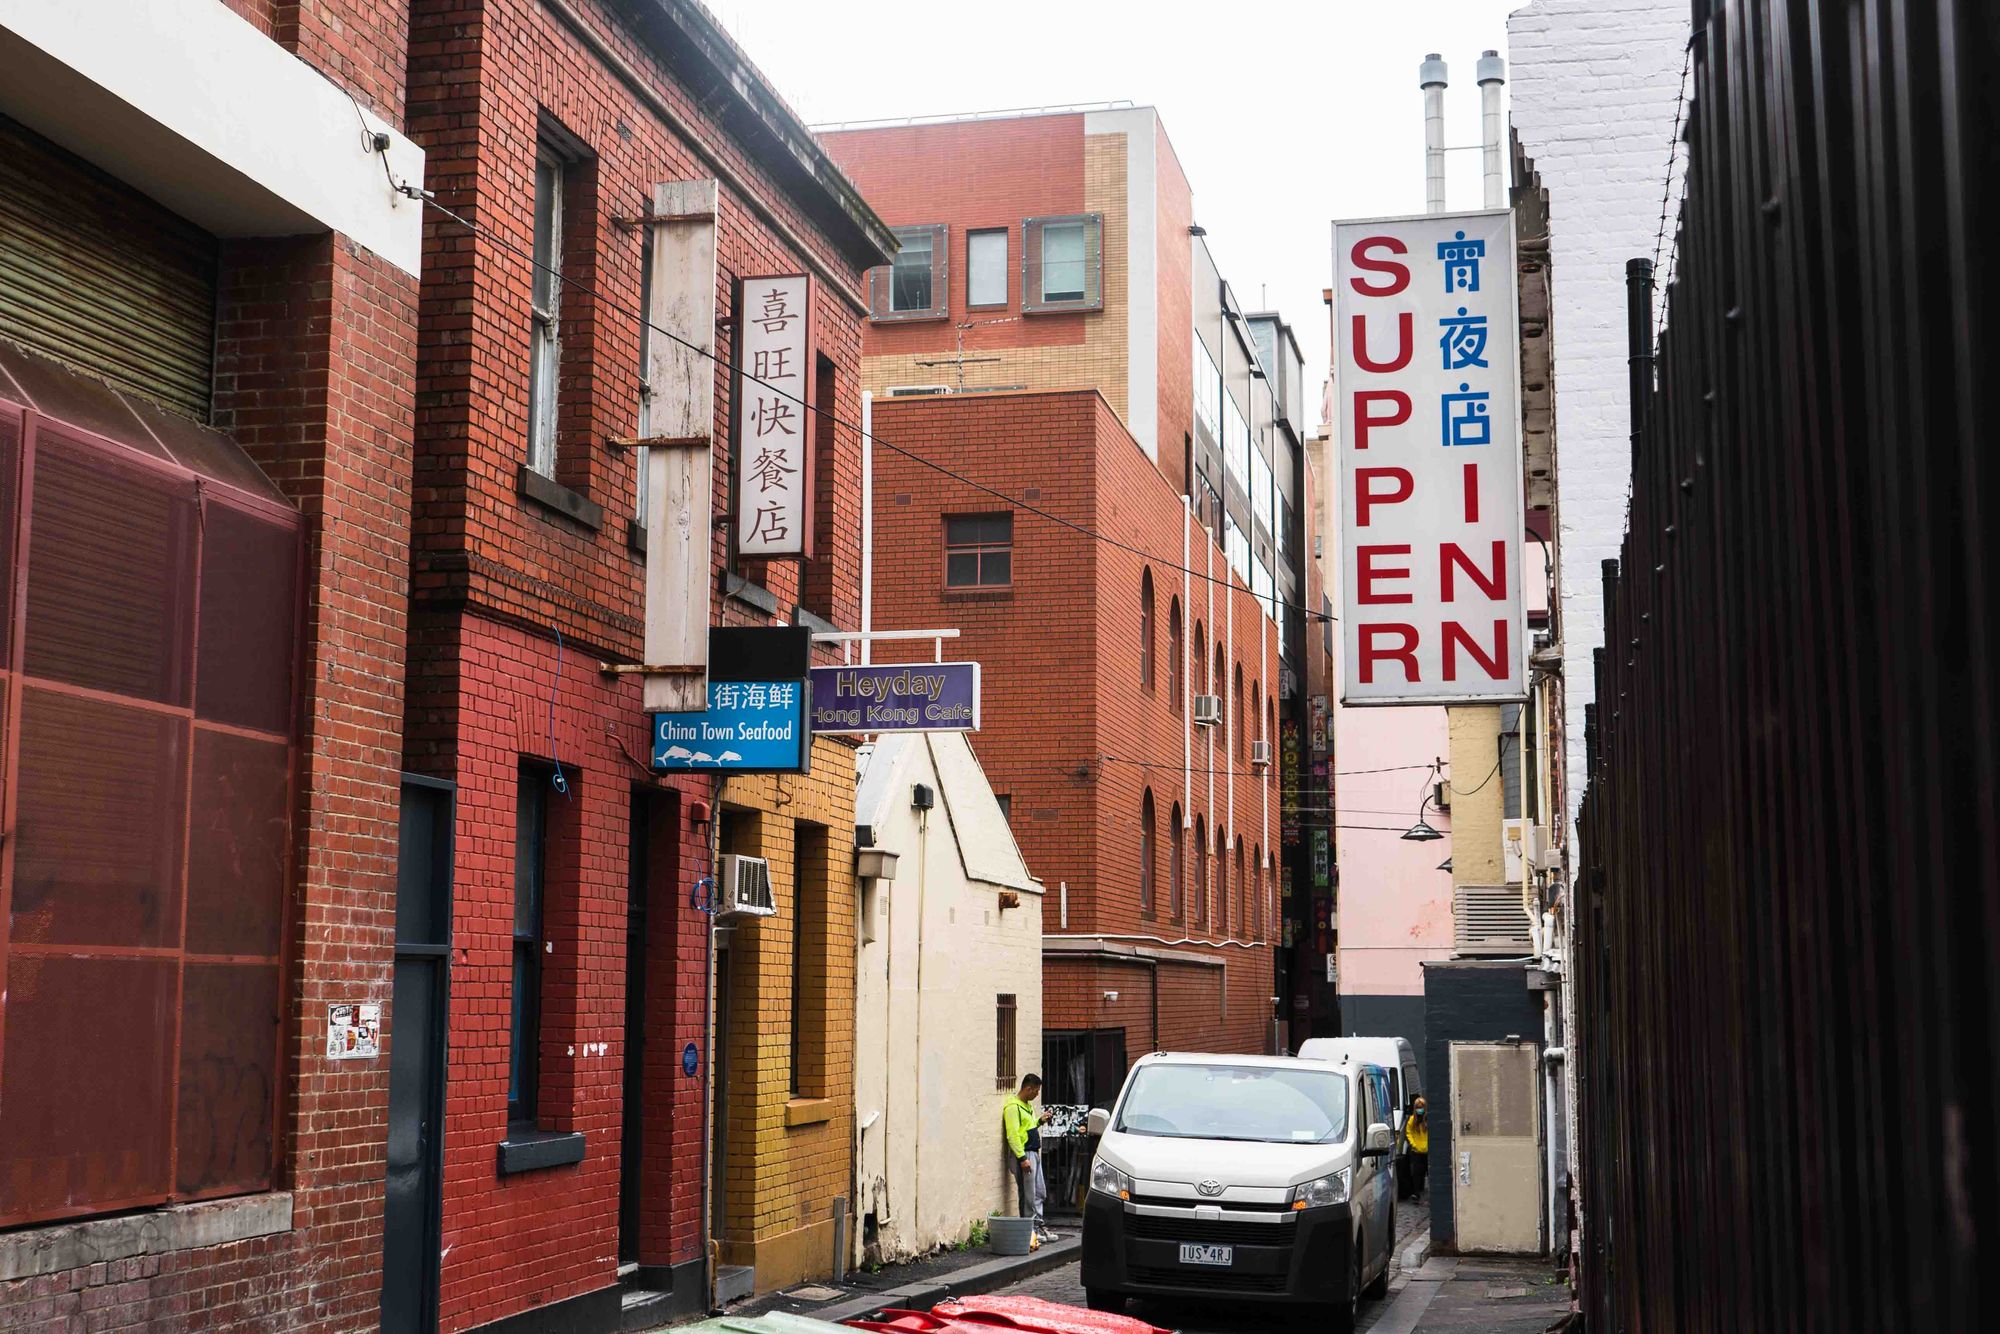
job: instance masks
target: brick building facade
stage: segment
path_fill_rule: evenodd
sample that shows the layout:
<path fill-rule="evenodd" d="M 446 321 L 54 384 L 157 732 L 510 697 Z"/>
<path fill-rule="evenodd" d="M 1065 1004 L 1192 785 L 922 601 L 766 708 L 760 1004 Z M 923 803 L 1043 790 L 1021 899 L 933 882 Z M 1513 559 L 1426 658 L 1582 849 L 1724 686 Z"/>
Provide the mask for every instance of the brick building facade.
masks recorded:
<path fill-rule="evenodd" d="M 419 364 L 409 767 L 455 784 L 458 799 L 439 1316 L 445 1329 L 485 1325 L 528 1313 L 597 1329 L 648 1308 L 657 1317 L 707 1306 L 709 1238 L 729 1279 L 766 1288 L 831 1271 L 835 1201 L 847 1192 L 851 1115 L 853 754 L 840 742 L 816 743 L 809 775 L 790 779 L 655 778 L 639 759 L 650 746 L 637 676 L 601 673 L 600 664 L 643 663 L 644 561 L 634 452 L 604 442 L 642 435 L 642 325 L 649 210 L 656 183 L 716 179 L 717 317 L 727 331 L 740 276 L 811 271 L 819 405 L 850 422 L 859 417 L 860 272 L 884 256 L 887 235 L 700 7 L 440 0 L 412 7 L 409 116 L 441 203 L 482 230 L 433 216 L 428 231 Z M 710 595 L 719 624 L 854 624 L 858 594 L 858 451 L 850 432 L 821 429 L 818 545 L 809 562 L 737 562 L 718 523 Z M 719 931 L 715 957 L 689 888 L 713 871 L 713 850 L 769 858 L 778 915 Z M 732 379 L 716 370 L 714 438 L 727 438 Z M 794 1070 L 793 1024 L 813 1026 L 812 1069 Z M 540 972 L 539 1022 L 523 1018 L 521 977 Z M 727 450 L 716 449 L 716 512 L 727 512 Z M 554 368 L 533 364 L 545 320 Z M 528 258 L 538 252 L 562 274 L 555 285 Z M 719 1025 L 710 1061 L 709 988 Z M 793 949 L 803 901 L 808 937 Z M 540 922 L 521 916 L 538 894 Z"/>
<path fill-rule="evenodd" d="M 605 443 L 640 433 L 644 216 L 657 183 L 717 181 L 715 314 L 726 335 L 741 275 L 807 271 L 814 281 L 815 401 L 849 421 L 859 416 L 862 271 L 886 259 L 892 238 L 702 8 L 673 0 L 151 1 L 116 16 L 38 5 L 0 21 L 0 500 L 0 920 L 0 1328 L 69 1329 L 91 1321 L 165 1329 L 615 1327 L 707 1306 L 715 1256 L 763 1287 L 825 1273 L 852 1159 L 852 749 L 823 740 L 803 777 L 655 777 L 637 676 L 601 670 L 640 662 L 645 573 L 633 451 Z M 803 562 L 734 562 L 723 523 L 706 558 L 717 624 L 851 626 L 858 616 L 858 440 L 820 428 L 817 545 Z M 778 914 L 722 933 L 690 901 L 719 850 L 770 857 Z M 105 538 L 74 479 L 91 478 L 122 514 L 118 541 Z M 726 439 L 732 382 L 716 372 L 714 438 Z M 101 1051 L 104 1060 L 52 1076 L 61 1051 Z M 44 720 L 82 708 L 105 716 L 52 733 Z M 727 508 L 727 449 L 716 449 L 716 508 Z M 398 190 L 425 186 L 469 227 Z M 551 255 L 561 281 L 538 283 L 532 253 Z M 710 1060 L 711 986 L 725 1048 Z M 93 787 L 92 770 L 146 779 Z"/>
<path fill-rule="evenodd" d="M 1265 1051 L 1272 1038 L 1273 943 L 1277 935 L 1279 800 L 1276 769 L 1252 748 L 1276 735 L 1277 629 L 1175 489 L 1137 448 L 1104 395 L 1076 390 L 877 400 L 873 429 L 898 449 L 877 451 L 876 614 L 880 629 L 961 628 L 955 651 L 984 664 L 985 705 L 978 753 L 1030 867 L 1048 888 L 1044 914 L 1044 1032 L 1056 1042 L 1114 1033 L 1128 1059 L 1162 1048 Z M 956 518 L 1007 515 L 1008 580 L 956 587 L 947 582 L 947 525 Z M 1195 724 L 1193 698 L 1220 695 L 1220 724 Z M 981 483 L 976 488 L 903 456 L 902 449 Z"/>
<path fill-rule="evenodd" d="M 1218 823 L 1228 831 L 1231 893 L 1240 831 L 1246 879 L 1278 887 L 1283 803 L 1305 789 L 1277 782 L 1281 724 L 1299 736 L 1306 716 L 1306 585 L 1302 359 L 1281 318 L 1245 311 L 1216 269 L 1195 216 L 1194 195 L 1155 108 L 1124 106 L 831 127 L 822 138 L 905 243 L 896 264 L 875 274 L 862 364 L 880 438 L 1022 500 L 1069 495 L 1085 508 L 1122 496 L 1089 467 L 1112 468 L 1146 504 L 1099 514 L 1166 563 L 1151 574 L 1158 636 L 1178 596 L 1189 654 L 1200 622 L 1203 673 L 1179 692 L 1217 696 L 1224 720 L 1216 729 L 1150 725 L 1149 687 L 1117 666 L 1137 623 L 1139 569 L 1125 588 L 1112 573 L 1115 546 L 1096 553 L 1106 575 L 1031 600 L 1020 585 L 1005 597 L 911 583 L 905 541 L 938 563 L 939 512 L 924 503 L 952 485 L 878 449 L 876 624 L 963 627 L 970 644 L 992 644 L 981 750 L 997 785 L 1014 784 L 1014 824 L 1032 870 L 1052 887 L 1070 881 L 1068 926 L 1057 902 L 1047 914 L 1045 1062 L 1060 1071 L 1088 1046 L 1091 1087 L 1054 1086 L 1055 1100 L 1095 1097 L 1113 1072 L 1100 1034 L 1116 1030 L 1128 1060 L 1159 1044 L 1265 1050 L 1273 1043 L 1272 1001 L 1292 969 L 1271 943 L 1298 937 L 1299 900 L 1273 892 L 1273 903 L 1294 905 L 1292 933 L 1267 922 L 1249 947 L 1219 946 L 1165 968 L 1156 1006 L 1151 963 L 1134 955 L 1182 938 L 1167 914 L 1143 922 L 1118 887 L 1136 894 L 1141 775 L 1152 774 L 1158 848 L 1177 808 L 1190 846 L 1199 834 L 1214 860 Z M 1058 765 L 1024 770 L 1019 757 L 1048 742 L 1050 662 L 1068 658 L 1094 692 L 1086 705 L 1070 684 L 1055 692 L 1108 732 Z M 1027 435 L 1096 401 L 1112 422 L 1064 429 L 1090 446 L 1068 456 Z M 963 428 L 931 451 L 891 429 L 949 420 Z M 1232 648 L 1258 646 L 1211 681 L 1217 625 Z M 1204 786 L 1214 764 L 1231 771 L 1211 795 L 1178 780 L 1191 765 Z M 1209 756 L 1211 732 L 1226 736 L 1230 759 Z M 1185 918 L 1178 926 L 1198 937 L 1220 924 Z M 964 515 L 1010 507 L 966 497 Z M 907 509 L 884 479 L 906 473 Z M 1015 509 L 1015 539 L 1040 520 Z M 1180 579 L 1187 562 L 1220 582 Z M 1201 970 L 1228 959 L 1228 982 Z M 1239 709 L 1258 719 L 1255 731 L 1235 722 Z M 1255 805 L 1230 809 L 1232 787 Z M 1198 865 L 1188 850 L 1189 896 Z M 1269 747 L 1253 767 L 1250 743 Z"/>

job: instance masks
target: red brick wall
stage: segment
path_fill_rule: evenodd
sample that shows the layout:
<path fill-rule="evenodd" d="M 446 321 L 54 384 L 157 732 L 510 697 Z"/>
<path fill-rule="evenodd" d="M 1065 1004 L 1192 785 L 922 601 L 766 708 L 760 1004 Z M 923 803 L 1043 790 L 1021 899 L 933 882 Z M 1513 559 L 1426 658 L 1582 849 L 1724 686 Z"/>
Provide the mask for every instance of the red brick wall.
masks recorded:
<path fill-rule="evenodd" d="M 439 774 L 458 783 L 453 932 L 455 951 L 450 1019 L 441 1325 L 460 1329 L 608 1285 L 616 1279 L 623 1064 L 641 1058 L 649 1091 L 643 1262 L 667 1266 L 700 1256 L 701 1081 L 680 1076 L 677 1057 L 685 1041 L 705 1046 L 705 919 L 685 908 L 685 886 L 708 868 L 705 832 L 689 824 L 687 799 L 666 803 L 672 817 L 659 822 L 649 897 L 649 1036 L 643 1053 L 625 1051 L 624 1017 L 630 800 L 635 787 L 707 799 L 707 780 L 658 783 L 639 765 L 648 741 L 635 680 L 603 677 L 573 651 L 564 653 L 559 680 L 554 642 L 512 626 L 467 616 L 426 628 L 425 657 L 447 653 L 457 668 L 455 755 Z M 584 1133 L 587 1156 L 577 1165 L 500 1177 L 495 1152 L 507 1129 L 515 811 L 521 759 L 560 762 L 570 795 L 551 792 L 544 927 L 552 948 L 545 961 L 541 1112 L 545 1128 Z"/>
<path fill-rule="evenodd" d="M 1227 932 L 1215 911 L 1179 924 L 1169 916 L 1170 811 L 1184 793 L 1181 716 L 1171 707 L 1166 666 L 1168 607 L 1181 592 L 1182 500 L 1144 457 L 1101 397 L 1088 391 L 877 401 L 874 424 L 881 437 L 1002 493 L 1004 501 L 884 449 L 876 458 L 876 621 L 878 628 L 960 627 L 963 636 L 949 651 L 984 663 L 983 730 L 972 739 L 994 788 L 1011 796 L 1014 827 L 1031 870 L 1056 894 L 1068 883 L 1068 933 L 1148 937 L 1146 948 L 1189 951 L 1226 962 L 1228 996 L 1209 970 L 1168 963 L 1160 972 L 1161 1037 L 1185 1046 L 1261 1051 L 1268 1042 L 1274 927 L 1267 911 L 1253 940 L 1240 929 L 1233 884 Z M 1197 769 L 1187 818 L 1202 817 L 1211 843 L 1235 793 L 1234 835 L 1269 848 L 1278 830 L 1276 773 L 1224 754 L 1220 737 L 1197 728 L 1192 765 Z M 1014 586 L 1004 594 L 943 588 L 942 516 L 1026 503 L 1146 553 L 1143 557 L 1014 506 Z M 1193 623 L 1223 625 L 1232 606 L 1237 630 L 1234 656 L 1263 696 L 1277 676 L 1276 630 L 1244 589 L 1192 580 Z M 1146 1051 L 1153 1040 L 1149 995 L 1144 1023 L 1124 1012 L 1132 997 L 1121 983 L 1057 985 L 1056 974 L 1089 969 L 1052 958 L 1045 974 L 1044 1023 L 1050 1029 L 1104 1026 L 1101 991 L 1117 989 L 1130 1054 Z M 1141 567 L 1151 567 L 1156 589 L 1156 671 L 1153 691 L 1139 686 L 1138 612 Z M 1148 784 L 1158 811 L 1154 915 L 1140 912 L 1139 811 Z M 1228 577 L 1222 551 L 1196 529 L 1191 566 Z M 1045 934 L 1063 934 L 1059 896 L 1050 902 Z M 1259 678 L 1256 626 L 1264 636 L 1271 681 Z M 1270 800 L 1270 838 L 1261 826 L 1265 792 Z M 929 645 L 899 655 L 920 659 Z"/>
<path fill-rule="evenodd" d="M 231 6 L 337 85 L 361 100 L 391 125 L 401 127 L 404 118 L 405 59 L 408 48 L 410 6 L 406 0 L 232 0 Z"/>
<path fill-rule="evenodd" d="M 972 320 L 977 326 L 963 331 L 964 350 L 1075 345 L 1083 342 L 1088 315 L 1044 314 L 1019 318 L 1022 221 L 1027 217 L 1078 213 L 1085 209 L 1084 115 L 1076 114 L 828 133 L 820 136 L 822 146 L 891 226 L 949 224 L 950 320 L 872 324 L 865 330 L 867 355 L 958 349 L 961 343 L 956 324 Z M 1009 228 L 1009 309 L 967 309 L 966 235 L 971 229 Z"/>
<path fill-rule="evenodd" d="M 636 487 L 634 457 L 601 441 L 635 433 L 638 415 L 642 233 L 615 220 L 645 214 L 655 182 L 717 177 L 718 169 L 536 0 L 416 0 L 411 9 L 409 134 L 428 152 L 427 181 L 444 203 L 505 238 L 505 246 L 434 215 L 428 220 L 419 361 L 409 763 L 459 782 L 452 1056 L 447 1111 L 442 1326 L 460 1330 L 616 1282 L 624 1024 L 627 870 L 631 791 L 653 783 L 642 767 L 648 741 L 636 680 L 601 676 L 599 660 L 640 660 L 644 560 L 628 543 Z M 709 868 L 704 833 L 687 822 L 689 802 L 712 797 L 708 780 L 685 779 L 670 807 L 671 847 L 657 847 L 648 956 L 641 1262 L 663 1267 L 701 1258 L 702 1079 L 680 1074 L 680 1046 L 695 1041 L 707 1066 L 705 920 L 684 908 L 690 883 Z M 495 1154 L 506 1128 L 516 774 L 520 760 L 561 756 L 573 796 L 552 798 L 542 1122 L 586 1135 L 583 1163 L 501 1178 Z M 528 435 L 531 267 L 517 252 L 531 246 L 537 136 L 547 122 L 584 153 L 565 199 L 567 268 L 557 479 L 604 510 L 595 531 L 522 496 L 517 479 Z M 833 270 L 843 271 L 837 252 L 706 115 L 702 94 L 684 89 L 604 14 L 584 5 L 596 32 L 633 67 Z M 836 429 L 831 445 L 834 479 L 814 583 L 835 623 L 859 622 L 858 433 Z M 809 267 L 725 180 L 719 209 L 717 312 L 729 310 L 735 277 Z M 858 423 L 861 334 L 857 310 L 819 283 L 812 341 L 834 363 L 834 412 Z M 729 529 L 715 527 L 713 620 L 768 625 L 771 617 L 722 593 Z M 730 377 L 716 371 L 716 513 L 727 512 Z M 785 620 L 802 593 L 799 564 L 773 561 L 746 570 L 776 597 Z"/>

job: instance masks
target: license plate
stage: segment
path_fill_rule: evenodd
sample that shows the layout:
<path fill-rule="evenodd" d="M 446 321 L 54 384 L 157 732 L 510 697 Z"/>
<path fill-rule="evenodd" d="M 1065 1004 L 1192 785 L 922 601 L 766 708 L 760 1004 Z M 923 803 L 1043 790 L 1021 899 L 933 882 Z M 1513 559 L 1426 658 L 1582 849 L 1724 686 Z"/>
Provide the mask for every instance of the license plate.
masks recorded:
<path fill-rule="evenodd" d="M 1233 1264 L 1233 1247 L 1217 1245 L 1181 1244 L 1179 1250 L 1179 1261 L 1184 1264 L 1219 1266 L 1229 1266 Z"/>

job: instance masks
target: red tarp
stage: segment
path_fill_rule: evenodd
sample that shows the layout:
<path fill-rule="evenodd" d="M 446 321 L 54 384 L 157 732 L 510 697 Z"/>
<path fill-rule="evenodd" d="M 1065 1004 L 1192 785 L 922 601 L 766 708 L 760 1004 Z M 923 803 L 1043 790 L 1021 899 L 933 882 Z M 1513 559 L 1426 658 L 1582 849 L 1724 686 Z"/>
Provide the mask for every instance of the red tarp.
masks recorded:
<path fill-rule="evenodd" d="M 1030 1296 L 975 1296 L 939 1302 L 929 1313 L 901 1310 L 883 1311 L 880 1319 L 846 1321 L 850 1326 L 883 1334 L 989 1334 L 995 1330 L 1015 1330 L 1038 1334 L 1170 1334 L 1165 1330 L 1131 1317 L 1087 1310 Z"/>

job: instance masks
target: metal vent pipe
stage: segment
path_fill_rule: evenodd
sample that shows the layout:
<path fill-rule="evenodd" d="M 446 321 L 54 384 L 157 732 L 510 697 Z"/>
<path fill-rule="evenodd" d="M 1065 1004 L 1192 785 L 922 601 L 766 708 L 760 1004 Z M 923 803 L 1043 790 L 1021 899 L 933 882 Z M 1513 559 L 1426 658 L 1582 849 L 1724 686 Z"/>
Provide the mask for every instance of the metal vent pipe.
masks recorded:
<path fill-rule="evenodd" d="M 1482 141 L 1484 172 L 1484 202 L 1486 208 L 1498 208 L 1504 205 L 1504 174 L 1501 139 L 1502 133 L 1501 90 L 1505 82 L 1505 63 L 1496 50 L 1485 50 L 1477 63 L 1476 72 L 1482 100 Z"/>
<path fill-rule="evenodd" d="M 1443 96 L 1448 83 L 1447 66 L 1439 53 L 1428 53 L 1420 66 L 1420 84 L 1424 97 L 1425 131 L 1426 209 L 1428 213 L 1442 213 L 1445 208 L 1445 162 Z"/>

